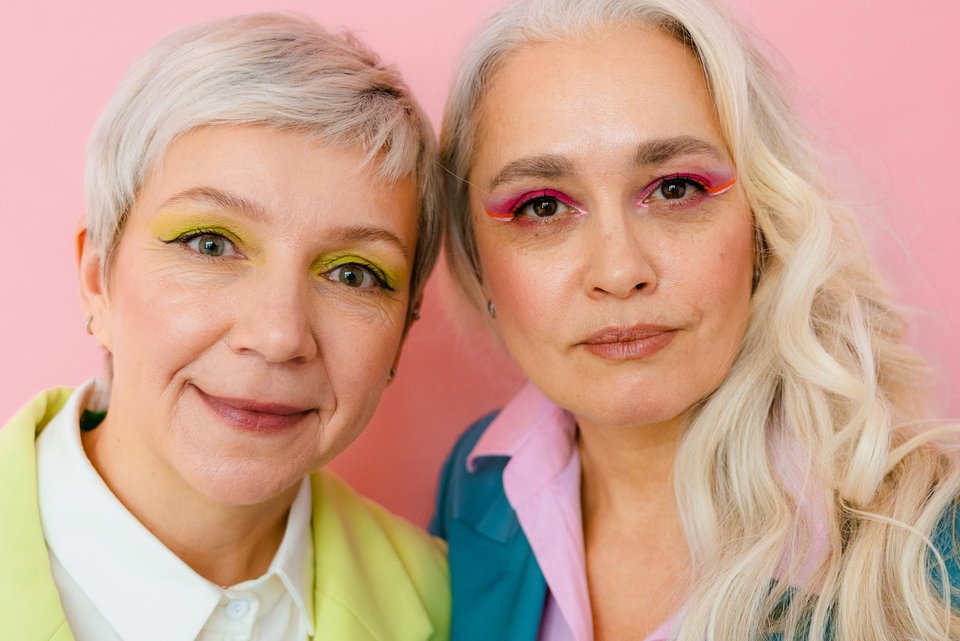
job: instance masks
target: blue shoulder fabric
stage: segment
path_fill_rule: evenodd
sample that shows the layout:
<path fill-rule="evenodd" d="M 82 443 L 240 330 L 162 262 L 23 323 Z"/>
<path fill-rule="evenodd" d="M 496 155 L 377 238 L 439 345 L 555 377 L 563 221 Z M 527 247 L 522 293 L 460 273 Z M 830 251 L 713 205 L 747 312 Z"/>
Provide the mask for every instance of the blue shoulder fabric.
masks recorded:
<path fill-rule="evenodd" d="M 458 441 L 444 465 L 439 483 L 435 513 L 429 527 L 430 532 L 448 541 L 453 603 L 451 641 L 536 641 L 546 593 L 546 582 L 503 490 L 502 475 L 508 457 L 485 457 L 478 461 L 474 472 L 467 471 L 467 457 L 494 417 L 495 413 L 484 417 L 472 425 Z"/>
<path fill-rule="evenodd" d="M 546 593 L 546 584 L 513 510 L 509 505 L 503 489 L 502 476 L 508 457 L 485 457 L 477 461 L 475 472 L 468 472 L 466 465 L 468 456 L 497 413 L 492 413 L 475 422 L 458 440 L 442 469 L 434 514 L 429 527 L 430 532 L 448 541 L 453 601 L 451 641 L 536 641 Z M 960 611 L 960 502 L 946 510 L 933 535 L 933 544 L 944 559 L 953 608 Z M 931 553 L 928 566 L 932 585 L 938 592 L 942 585 L 942 574 Z M 780 641 L 780 634 L 767 636 L 768 641 Z"/>
<path fill-rule="evenodd" d="M 939 553 L 943 558 L 947 573 L 951 604 L 954 610 L 960 610 L 960 536 L 960 505 L 955 503 L 945 511 L 934 533 L 932 542 Z M 929 561 L 930 575 L 935 591 L 939 593 L 943 586 L 940 568 L 931 553 Z"/>

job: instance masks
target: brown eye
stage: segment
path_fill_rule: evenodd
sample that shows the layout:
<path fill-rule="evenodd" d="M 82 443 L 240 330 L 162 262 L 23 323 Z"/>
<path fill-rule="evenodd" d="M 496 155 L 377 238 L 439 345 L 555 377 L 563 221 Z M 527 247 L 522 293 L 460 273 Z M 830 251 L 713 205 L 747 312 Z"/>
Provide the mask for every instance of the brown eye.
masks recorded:
<path fill-rule="evenodd" d="M 550 218 L 569 211 L 570 207 L 554 197 L 543 196 L 529 200 L 517 210 L 517 214 L 543 219 Z"/>
<path fill-rule="evenodd" d="M 541 198 L 531 203 L 532 213 L 541 218 L 553 216 L 557 213 L 558 208 L 556 200 L 551 198 Z"/>
<path fill-rule="evenodd" d="M 686 194 L 688 186 L 687 181 L 681 180 L 673 180 L 669 181 L 666 181 L 660 186 L 659 190 L 663 198 L 669 200 L 675 200 L 683 198 Z"/>

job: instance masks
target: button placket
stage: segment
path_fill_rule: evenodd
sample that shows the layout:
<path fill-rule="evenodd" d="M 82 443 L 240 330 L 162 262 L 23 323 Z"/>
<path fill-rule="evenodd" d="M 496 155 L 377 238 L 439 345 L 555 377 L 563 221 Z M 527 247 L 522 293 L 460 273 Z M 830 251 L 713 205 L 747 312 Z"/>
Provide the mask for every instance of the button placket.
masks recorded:
<path fill-rule="evenodd" d="M 227 602 L 223 606 L 230 626 L 224 637 L 225 641 L 251 641 L 259 608 L 259 600 L 254 594 L 246 593 L 226 593 Z"/>
<path fill-rule="evenodd" d="M 229 618 L 233 620 L 241 620 L 250 610 L 250 604 L 246 599 L 240 598 L 234 598 L 229 601 L 226 606 L 226 611 Z"/>

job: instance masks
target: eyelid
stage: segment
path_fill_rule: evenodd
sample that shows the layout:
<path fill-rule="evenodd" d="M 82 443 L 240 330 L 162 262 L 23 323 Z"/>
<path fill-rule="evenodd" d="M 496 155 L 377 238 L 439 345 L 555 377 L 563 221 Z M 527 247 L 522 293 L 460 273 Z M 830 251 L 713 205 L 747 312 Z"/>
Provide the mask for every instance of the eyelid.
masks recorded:
<path fill-rule="evenodd" d="M 554 189 L 542 188 L 523 192 L 505 199 L 488 201 L 484 206 L 485 213 L 493 219 L 506 222 L 514 220 L 523 209 L 532 201 L 543 198 L 553 198 L 574 209 L 583 212 L 583 206 L 578 202 L 566 194 Z"/>
<path fill-rule="evenodd" d="M 700 174 L 689 172 L 679 172 L 657 178 L 641 190 L 641 194 L 637 201 L 640 206 L 647 206 L 646 200 L 663 184 L 674 180 L 686 180 L 699 186 L 706 196 L 719 196 L 733 188 L 737 181 L 737 176 L 711 178 Z"/>
<path fill-rule="evenodd" d="M 178 242 L 183 243 L 203 235 L 214 235 L 222 237 L 236 245 L 242 244 L 242 240 L 237 235 L 226 229 L 221 227 L 210 227 L 198 226 L 187 229 L 181 232 L 173 238 L 168 240 L 163 240 L 166 244 Z"/>
<path fill-rule="evenodd" d="M 207 236 L 217 236 L 222 238 L 231 245 L 236 256 L 210 256 L 198 253 L 198 255 L 203 255 L 209 258 L 227 258 L 244 257 L 243 251 L 241 253 L 240 247 L 243 243 L 237 236 L 225 228 L 215 227 L 195 227 L 182 232 L 173 238 L 168 240 L 160 240 L 167 244 L 178 244 L 186 246 L 192 241 L 200 237 Z"/>
<path fill-rule="evenodd" d="M 318 272 L 325 275 L 339 268 L 350 266 L 354 266 L 366 269 L 382 288 L 391 291 L 396 291 L 396 284 L 386 271 L 374 263 L 360 256 L 352 255 L 342 255 L 329 258 L 321 262 L 314 267 Z"/>

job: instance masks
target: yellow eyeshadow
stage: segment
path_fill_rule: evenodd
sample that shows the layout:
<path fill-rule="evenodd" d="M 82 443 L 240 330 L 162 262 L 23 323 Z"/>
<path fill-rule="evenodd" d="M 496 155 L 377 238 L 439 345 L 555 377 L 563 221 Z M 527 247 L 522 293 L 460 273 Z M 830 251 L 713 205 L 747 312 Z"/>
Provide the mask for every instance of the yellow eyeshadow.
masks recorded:
<path fill-rule="evenodd" d="M 396 289 L 398 284 L 405 281 L 405 271 L 394 270 L 384 267 L 382 262 L 372 260 L 357 254 L 349 253 L 339 253 L 322 257 L 313 264 L 313 269 L 320 274 L 344 265 L 355 264 L 366 267 L 382 279 L 390 289 Z"/>
<path fill-rule="evenodd" d="M 214 214 L 205 215 L 201 212 L 191 212 L 187 214 L 179 213 L 159 213 L 150 223 L 149 230 L 150 234 L 164 242 L 171 242 L 186 234 L 207 232 L 220 234 L 234 241 L 243 243 L 241 236 L 233 230 L 236 226 L 233 221 L 224 221 L 222 217 Z"/>

